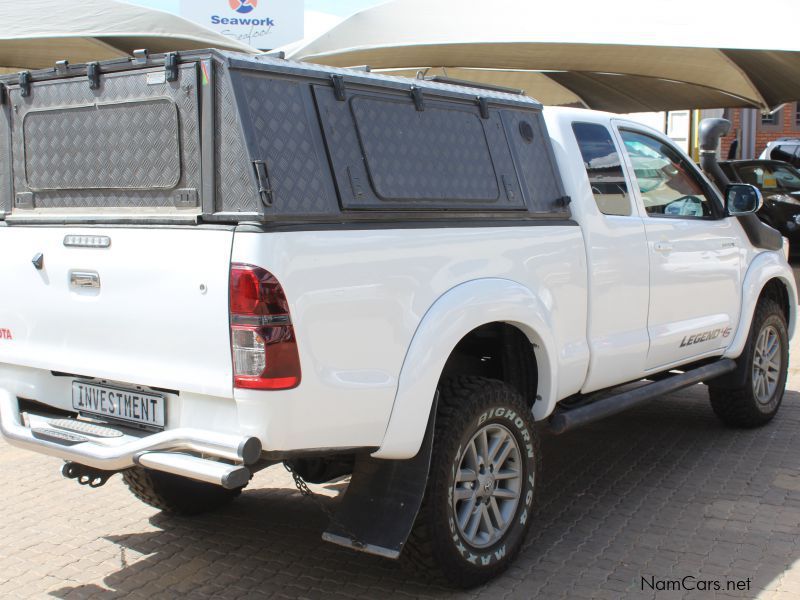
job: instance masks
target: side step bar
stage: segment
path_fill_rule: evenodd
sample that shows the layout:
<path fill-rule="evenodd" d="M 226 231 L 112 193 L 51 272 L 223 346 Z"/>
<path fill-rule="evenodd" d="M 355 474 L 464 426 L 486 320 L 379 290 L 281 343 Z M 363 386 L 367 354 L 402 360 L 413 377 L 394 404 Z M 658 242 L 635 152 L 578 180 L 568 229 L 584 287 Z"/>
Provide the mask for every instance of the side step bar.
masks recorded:
<path fill-rule="evenodd" d="M 647 384 L 632 390 L 625 391 L 602 399 L 584 406 L 572 409 L 557 409 L 551 417 L 549 423 L 549 429 L 552 433 L 559 434 L 621 412 L 645 402 L 661 396 L 719 376 L 734 370 L 737 363 L 732 359 L 723 359 L 718 361 L 683 373 L 670 376 L 664 379 Z"/>

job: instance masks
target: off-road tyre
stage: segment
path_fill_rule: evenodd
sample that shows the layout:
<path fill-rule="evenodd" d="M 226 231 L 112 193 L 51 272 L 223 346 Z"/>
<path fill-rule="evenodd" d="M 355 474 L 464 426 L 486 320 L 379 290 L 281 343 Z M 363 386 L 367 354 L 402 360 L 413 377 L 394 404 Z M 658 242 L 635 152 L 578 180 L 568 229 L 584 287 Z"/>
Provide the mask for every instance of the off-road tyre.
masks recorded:
<path fill-rule="evenodd" d="M 431 463 L 425 495 L 411 535 L 403 553 L 405 561 L 424 571 L 427 579 L 439 580 L 443 578 L 452 585 L 463 588 L 471 588 L 486 582 L 503 572 L 515 558 L 523 543 L 530 524 L 540 467 L 539 438 L 530 408 L 520 395 L 509 386 L 499 381 L 478 377 L 458 377 L 443 381 L 439 388 L 439 398 Z M 512 435 L 516 439 L 518 460 L 511 462 L 520 468 L 518 503 L 502 536 L 489 546 L 479 547 L 472 546 L 456 524 L 457 515 L 453 504 L 455 480 L 465 449 L 477 432 L 494 424 Z"/>
<path fill-rule="evenodd" d="M 780 408 L 786 383 L 789 359 L 788 354 L 788 337 L 786 319 L 780 305 L 770 298 L 763 298 L 757 305 L 746 344 L 741 356 L 737 360 L 737 368 L 726 381 L 738 381 L 740 385 L 733 387 L 726 385 L 715 385 L 713 381 L 708 385 L 711 407 L 720 420 L 731 427 L 750 428 L 761 426 L 771 421 Z M 754 361 L 757 355 L 757 345 L 762 332 L 775 332 L 780 345 L 776 355 L 780 363 L 775 388 L 766 401 L 759 401 L 754 384 Z"/>
<path fill-rule="evenodd" d="M 242 488 L 231 490 L 215 485 L 140 467 L 133 467 L 122 472 L 123 481 L 134 495 L 143 502 L 166 513 L 189 516 L 209 512 L 223 507 L 240 495 Z"/>

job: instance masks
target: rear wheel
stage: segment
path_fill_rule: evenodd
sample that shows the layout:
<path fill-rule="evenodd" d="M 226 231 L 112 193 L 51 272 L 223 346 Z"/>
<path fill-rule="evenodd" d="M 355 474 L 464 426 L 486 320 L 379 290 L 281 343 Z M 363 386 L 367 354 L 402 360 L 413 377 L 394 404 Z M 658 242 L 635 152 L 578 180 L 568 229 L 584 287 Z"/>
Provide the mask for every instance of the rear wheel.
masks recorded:
<path fill-rule="evenodd" d="M 709 394 L 712 407 L 717 416 L 725 423 L 731 426 L 749 428 L 760 426 L 770 421 L 778 411 L 783 397 L 787 377 L 788 361 L 788 337 L 786 321 L 780 306 L 772 299 L 764 298 L 757 307 L 745 348 L 738 361 L 737 369 L 729 379 L 738 382 L 735 387 L 719 386 L 709 381 Z"/>
<path fill-rule="evenodd" d="M 498 381 L 476 377 L 458 377 L 442 383 L 431 464 L 425 497 L 406 551 L 414 563 L 440 571 L 451 583 L 468 589 L 487 581 L 505 570 L 519 551 L 529 526 L 539 462 L 538 437 L 530 409 L 525 402 L 512 388 Z"/>
<path fill-rule="evenodd" d="M 215 510 L 229 503 L 238 496 L 243 488 L 229 490 L 219 486 L 175 475 L 138 467 L 134 467 L 122 472 L 123 480 L 133 494 L 141 501 L 166 513 L 186 515 L 195 515 Z"/>

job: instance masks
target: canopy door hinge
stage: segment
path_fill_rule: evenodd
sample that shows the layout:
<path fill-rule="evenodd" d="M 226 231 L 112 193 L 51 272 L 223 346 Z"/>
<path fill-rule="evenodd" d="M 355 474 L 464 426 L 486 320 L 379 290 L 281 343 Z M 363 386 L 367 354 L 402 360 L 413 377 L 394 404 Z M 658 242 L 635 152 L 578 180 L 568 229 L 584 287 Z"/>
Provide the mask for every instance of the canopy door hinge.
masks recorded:
<path fill-rule="evenodd" d="M 165 74 L 166 81 L 171 82 L 177 81 L 179 76 L 178 66 L 179 60 L 179 56 L 177 52 L 171 52 L 166 54 L 164 67 L 166 75 Z"/>
<path fill-rule="evenodd" d="M 477 97 L 477 102 L 479 107 L 480 113 L 482 119 L 489 119 L 489 106 L 487 98 L 483 97 Z"/>
<path fill-rule="evenodd" d="M 89 84 L 90 89 L 95 90 L 99 89 L 100 85 L 100 67 L 99 63 L 95 61 L 96 62 L 91 62 L 86 65 L 86 71 L 87 77 Z"/>
<path fill-rule="evenodd" d="M 30 71 L 24 71 L 19 73 L 19 85 L 21 92 L 21 97 L 29 97 L 31 93 L 31 87 L 32 77 Z"/>
<path fill-rule="evenodd" d="M 415 85 L 410 87 L 410 93 L 412 97 L 415 107 L 418 112 L 421 112 L 425 110 L 425 106 L 424 97 L 422 89 Z"/>
<path fill-rule="evenodd" d="M 333 86 L 335 98 L 339 101 L 346 101 L 346 89 L 343 75 L 332 74 L 330 77 Z"/>

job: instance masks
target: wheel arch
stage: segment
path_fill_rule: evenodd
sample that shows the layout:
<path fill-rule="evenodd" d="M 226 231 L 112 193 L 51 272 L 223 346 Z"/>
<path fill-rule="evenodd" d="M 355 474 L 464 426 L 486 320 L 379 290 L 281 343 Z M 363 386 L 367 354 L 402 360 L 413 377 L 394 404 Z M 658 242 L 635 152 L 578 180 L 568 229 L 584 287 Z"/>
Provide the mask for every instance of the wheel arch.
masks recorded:
<path fill-rule="evenodd" d="M 790 340 L 793 336 L 797 317 L 797 289 L 793 273 L 781 256 L 773 252 L 766 252 L 757 256 L 746 273 L 742 288 L 742 299 L 740 315 L 735 335 L 723 356 L 736 359 L 744 349 L 756 308 L 760 300 L 765 297 L 771 297 L 776 300 L 781 307 L 787 320 L 787 329 Z"/>
<path fill-rule="evenodd" d="M 766 282 L 762 289 L 757 303 L 762 301 L 765 297 L 774 300 L 780 307 L 788 325 L 792 317 L 790 296 L 790 292 L 782 280 L 775 277 Z"/>
<path fill-rule="evenodd" d="M 517 325 L 501 321 L 496 321 L 479 326 L 463 336 L 452 350 L 443 368 L 440 380 L 461 376 L 478 376 L 501 381 L 507 384 L 519 394 L 527 403 L 532 408 L 538 396 L 538 364 L 535 351 L 536 343 Z"/>
<path fill-rule="evenodd" d="M 557 352 L 550 313 L 540 290 L 533 290 L 517 282 L 496 278 L 485 278 L 463 283 L 451 289 L 436 300 L 424 315 L 413 337 L 402 366 L 393 407 L 382 445 L 373 455 L 378 458 L 405 459 L 413 457 L 420 447 L 431 407 L 439 382 L 445 373 L 460 372 L 454 358 L 458 353 L 459 344 L 493 329 L 512 337 L 518 345 L 523 335 L 528 344 L 536 366 L 536 395 L 542 399 L 534 403 L 533 413 L 536 419 L 544 418 L 554 407 L 557 384 Z M 509 383 L 521 391 L 526 389 L 525 378 L 518 375 L 509 377 Z"/>

